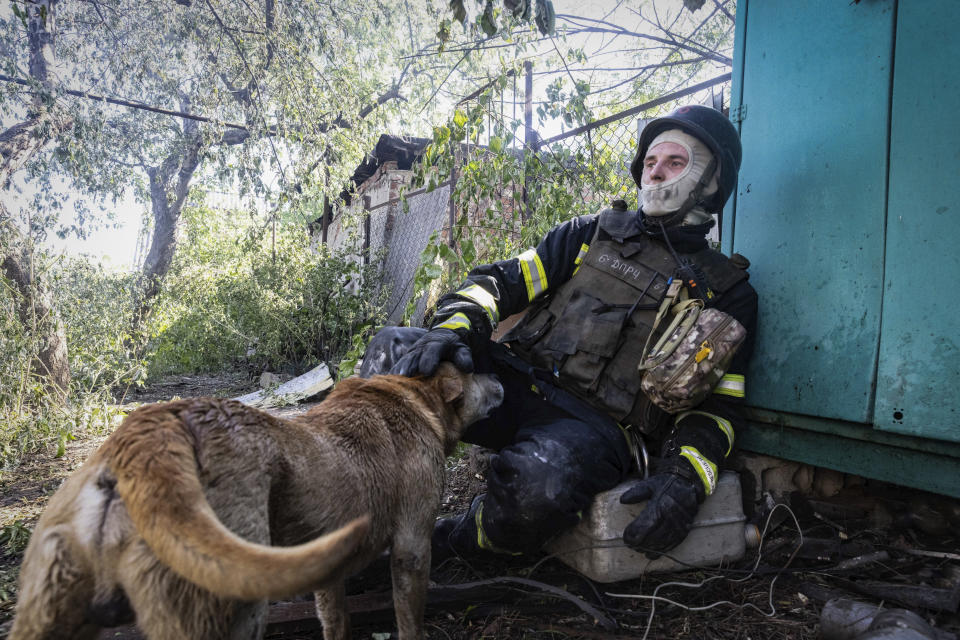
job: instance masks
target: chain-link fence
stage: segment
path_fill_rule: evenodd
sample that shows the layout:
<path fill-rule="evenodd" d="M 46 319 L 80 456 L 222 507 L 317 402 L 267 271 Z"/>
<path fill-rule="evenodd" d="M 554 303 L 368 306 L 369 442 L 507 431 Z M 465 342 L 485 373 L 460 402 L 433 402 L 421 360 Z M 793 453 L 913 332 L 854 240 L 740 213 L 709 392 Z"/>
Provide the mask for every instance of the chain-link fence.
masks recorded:
<path fill-rule="evenodd" d="M 354 252 L 357 260 L 377 260 L 381 262 L 382 286 L 388 291 L 384 309 L 388 324 L 398 324 L 402 319 L 408 302 L 414 294 L 414 277 L 421 260 L 421 255 L 434 234 L 443 235 L 450 225 L 450 181 L 442 183 L 432 190 L 419 189 L 410 191 L 401 197 L 401 190 L 409 185 L 413 173 L 408 170 L 388 169 L 364 184 L 355 205 L 345 209 L 332 219 L 326 230 L 326 241 L 331 250 L 346 250 Z M 420 319 L 423 315 L 426 299 L 420 299 L 413 316 Z"/>
<path fill-rule="evenodd" d="M 553 206 L 563 211 L 545 223 L 598 211 L 617 199 L 625 200 L 631 208 L 637 205 L 636 186 L 629 172 L 644 114 L 701 92 L 720 96 L 731 75 L 725 74 L 570 131 L 534 143 L 513 155 L 527 170 L 520 173 L 504 172 L 501 184 L 493 185 L 489 195 L 462 203 L 463 191 L 473 186 L 457 179 L 468 180 L 471 163 L 488 161 L 487 147 L 458 147 L 456 163 L 466 171 L 453 170 L 452 177 L 431 190 L 417 189 L 400 196 L 402 188 L 410 184 L 413 172 L 384 157 L 380 168 L 360 188 L 351 215 L 337 215 L 327 228 L 327 241 L 333 249 L 353 246 L 359 259 L 368 260 L 375 256 L 383 261 L 382 286 L 390 288 L 386 311 L 388 325 L 401 323 L 408 302 L 414 294 L 415 275 L 432 235 L 466 261 L 481 260 L 497 252 L 480 245 L 507 244 L 505 236 L 518 241 L 521 218 L 529 221 L 541 207 Z M 428 296 L 420 297 L 409 321 L 416 326 L 423 319 Z M 465 208 L 471 233 L 452 234 Z M 564 198 L 556 203 L 558 191 Z"/>
<path fill-rule="evenodd" d="M 588 211 L 595 211 L 618 199 L 626 200 L 633 207 L 636 203 L 636 186 L 630 172 L 630 165 L 636 152 L 639 133 L 646 121 L 645 116 L 658 107 L 676 102 L 686 97 L 710 90 L 711 106 L 722 108 L 723 89 L 732 76 L 728 73 L 669 94 L 583 126 L 539 142 L 536 146 L 536 152 L 541 159 L 549 157 L 568 174 L 569 184 L 578 185 L 578 196 Z"/>

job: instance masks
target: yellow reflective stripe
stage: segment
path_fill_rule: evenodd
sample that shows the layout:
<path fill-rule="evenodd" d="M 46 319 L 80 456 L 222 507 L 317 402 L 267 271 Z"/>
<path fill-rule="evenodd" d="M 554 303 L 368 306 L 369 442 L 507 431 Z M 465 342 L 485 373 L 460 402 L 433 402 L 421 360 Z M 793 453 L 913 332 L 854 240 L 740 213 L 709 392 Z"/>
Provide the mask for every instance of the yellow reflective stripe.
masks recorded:
<path fill-rule="evenodd" d="M 522 555 L 521 552 L 512 552 L 498 547 L 491 542 L 485 533 L 482 524 L 482 519 L 483 503 L 481 503 L 478 508 L 475 515 L 475 523 L 477 531 L 477 543 L 480 548 L 497 553 L 506 554 L 516 556 Z"/>
<path fill-rule="evenodd" d="M 581 264 L 587 253 L 589 249 L 589 245 L 583 243 L 577 256 L 574 261 L 575 267 L 573 274 L 575 275 L 579 269 Z"/>
<path fill-rule="evenodd" d="M 711 495 L 715 489 L 717 484 L 717 469 L 715 465 L 701 454 L 696 448 L 689 446 L 682 446 L 680 456 L 686 458 L 692 465 L 704 484 L 705 490 L 707 495 Z"/>
<path fill-rule="evenodd" d="M 487 314 L 490 319 L 493 328 L 496 328 L 499 319 L 499 315 L 496 301 L 492 294 L 478 284 L 472 284 L 456 292 L 460 296 L 467 298 L 481 306 Z"/>
<path fill-rule="evenodd" d="M 471 326 L 469 318 L 464 314 L 458 312 L 448 318 L 441 323 L 435 326 L 434 328 L 444 328 L 453 330 L 458 329 L 465 329 L 469 330 Z"/>
<path fill-rule="evenodd" d="M 535 249 L 529 249 L 518 256 L 526 287 L 528 296 L 528 301 L 532 301 L 535 297 L 541 294 L 547 290 L 547 279 L 543 265 Z"/>
<path fill-rule="evenodd" d="M 725 395 L 733 397 L 741 398 L 745 397 L 745 376 L 740 374 L 725 374 L 712 392 L 715 394 Z"/>
<path fill-rule="evenodd" d="M 725 435 L 728 441 L 728 448 L 724 456 L 725 457 L 729 455 L 732 449 L 734 442 L 734 430 L 731 423 L 727 420 L 723 418 L 707 412 L 694 410 L 690 410 L 682 413 L 677 416 L 674 423 L 677 424 L 686 417 L 690 415 L 701 415 L 714 420 L 718 427 Z"/>

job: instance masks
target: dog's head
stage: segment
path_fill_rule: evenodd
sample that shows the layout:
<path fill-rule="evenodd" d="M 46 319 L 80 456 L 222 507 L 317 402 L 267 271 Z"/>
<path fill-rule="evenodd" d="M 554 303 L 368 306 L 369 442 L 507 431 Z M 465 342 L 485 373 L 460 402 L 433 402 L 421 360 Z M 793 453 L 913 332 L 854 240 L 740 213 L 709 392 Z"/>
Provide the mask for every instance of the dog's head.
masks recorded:
<path fill-rule="evenodd" d="M 502 403 L 504 394 L 503 387 L 494 375 L 462 372 L 449 362 L 442 362 L 432 380 L 437 391 L 447 406 L 451 408 L 456 417 L 457 425 L 450 425 L 453 427 L 447 435 L 455 443 L 460 437 L 467 426 L 489 415 L 490 412 Z"/>

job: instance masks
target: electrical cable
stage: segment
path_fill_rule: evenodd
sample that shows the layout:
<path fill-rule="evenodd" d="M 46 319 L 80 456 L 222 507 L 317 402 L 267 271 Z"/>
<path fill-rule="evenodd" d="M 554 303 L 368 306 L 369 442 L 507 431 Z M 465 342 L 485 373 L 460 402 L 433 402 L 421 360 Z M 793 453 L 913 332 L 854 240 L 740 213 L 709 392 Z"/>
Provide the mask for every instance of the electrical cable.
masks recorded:
<path fill-rule="evenodd" d="M 777 614 L 773 599 L 773 589 L 780 572 L 787 569 L 802 546 L 803 542 L 803 532 L 797 518 L 791 509 L 786 504 L 777 504 L 767 516 L 758 547 L 757 556 L 752 568 L 747 574 L 739 578 L 732 578 L 722 575 L 711 576 L 697 583 L 679 582 L 675 581 L 662 583 L 656 587 L 651 595 L 635 594 L 606 593 L 609 597 L 638 599 L 651 601 L 651 607 L 646 628 L 641 640 L 646 640 L 652 627 L 657 602 L 665 602 L 679 607 L 688 611 L 701 611 L 710 609 L 726 604 L 741 609 L 752 608 L 766 617 L 771 617 Z M 785 509 L 793 520 L 796 526 L 799 537 L 798 544 L 787 560 L 785 564 L 771 580 L 768 595 L 769 613 L 752 603 L 739 604 L 725 600 L 720 600 L 707 605 L 699 606 L 691 606 L 657 595 L 662 588 L 669 586 L 699 588 L 715 580 L 722 578 L 734 583 L 742 582 L 752 577 L 755 573 L 762 557 L 762 547 L 768 531 L 772 515 L 780 508 Z"/>

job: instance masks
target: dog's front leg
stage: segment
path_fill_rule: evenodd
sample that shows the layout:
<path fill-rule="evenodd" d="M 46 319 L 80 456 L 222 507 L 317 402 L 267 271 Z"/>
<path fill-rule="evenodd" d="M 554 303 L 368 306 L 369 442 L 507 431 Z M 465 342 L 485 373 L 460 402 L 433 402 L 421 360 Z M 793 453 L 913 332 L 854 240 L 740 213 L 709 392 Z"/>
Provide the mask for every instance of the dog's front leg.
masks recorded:
<path fill-rule="evenodd" d="M 430 529 L 419 527 L 417 531 L 409 531 L 399 530 L 395 536 L 391 550 L 391 572 L 394 604 L 400 640 L 418 640 L 424 637 L 423 622 L 430 568 Z"/>
<path fill-rule="evenodd" d="M 314 591 L 318 619 L 322 622 L 324 640 L 347 640 L 350 634 L 349 615 L 346 609 L 345 585 L 342 579 L 326 586 L 325 588 Z"/>

